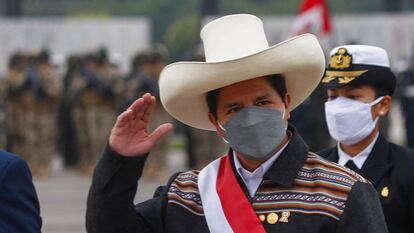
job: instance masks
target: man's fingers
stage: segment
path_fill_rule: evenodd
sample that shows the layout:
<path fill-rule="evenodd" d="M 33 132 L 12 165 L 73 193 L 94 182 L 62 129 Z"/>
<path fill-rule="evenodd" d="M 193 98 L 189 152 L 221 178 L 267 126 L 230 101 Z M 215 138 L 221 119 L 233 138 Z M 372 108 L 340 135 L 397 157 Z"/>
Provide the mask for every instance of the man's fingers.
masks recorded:
<path fill-rule="evenodd" d="M 150 96 L 149 100 L 148 98 L 149 103 L 148 108 L 147 107 L 142 117 L 142 119 L 144 122 L 148 122 L 152 113 L 154 108 L 155 108 L 156 101 L 154 96 Z"/>
<path fill-rule="evenodd" d="M 154 144 L 156 143 L 163 137 L 167 134 L 172 131 L 173 127 L 174 126 L 170 123 L 166 123 L 157 127 L 149 137 L 149 138 Z"/>
<path fill-rule="evenodd" d="M 145 110 L 145 107 L 146 103 L 145 99 L 141 97 L 134 101 L 128 109 L 130 109 L 137 115 L 139 115 L 142 111 L 142 114 Z"/>
<path fill-rule="evenodd" d="M 130 109 L 129 109 L 125 111 L 118 116 L 116 122 L 115 127 L 122 127 L 128 122 L 133 119 L 134 115 L 133 111 Z"/>
<path fill-rule="evenodd" d="M 140 108 L 144 102 L 144 99 L 142 97 L 137 99 L 129 106 L 128 110 L 129 109 L 130 109 L 134 111 Z"/>
<path fill-rule="evenodd" d="M 134 102 L 129 108 L 130 109 L 135 113 L 135 117 L 139 119 L 142 119 L 145 113 L 151 102 L 151 95 L 148 93 L 146 93 L 140 98 L 135 101 Z"/>

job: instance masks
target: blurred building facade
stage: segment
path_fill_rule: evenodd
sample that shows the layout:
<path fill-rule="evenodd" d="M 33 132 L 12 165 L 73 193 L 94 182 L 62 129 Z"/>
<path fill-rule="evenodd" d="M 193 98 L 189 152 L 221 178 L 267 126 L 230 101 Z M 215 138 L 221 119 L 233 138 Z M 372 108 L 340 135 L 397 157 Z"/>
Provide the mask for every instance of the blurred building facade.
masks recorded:
<path fill-rule="evenodd" d="M 51 57 L 51 62 L 61 66 L 71 54 L 80 54 L 101 47 L 107 48 L 110 52 L 109 56 L 114 59 L 119 63 L 121 71 L 126 72 L 129 68 L 129 62 L 135 53 L 146 49 L 150 47 L 152 39 L 151 35 L 152 27 L 150 20 L 144 17 L 125 18 L 89 19 L 80 18 L 80 19 L 56 17 L 45 17 L 27 18 L 0 18 L 0 41 L 2 45 L 0 48 L 0 75 L 4 76 L 6 72 L 8 59 L 14 53 L 18 51 L 34 51 L 46 48 L 52 52 Z"/>

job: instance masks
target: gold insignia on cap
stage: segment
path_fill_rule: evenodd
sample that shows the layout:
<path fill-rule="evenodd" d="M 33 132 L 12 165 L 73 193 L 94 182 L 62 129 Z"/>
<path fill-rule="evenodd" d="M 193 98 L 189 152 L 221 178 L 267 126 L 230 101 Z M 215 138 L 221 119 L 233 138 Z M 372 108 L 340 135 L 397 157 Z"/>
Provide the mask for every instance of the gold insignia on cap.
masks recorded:
<path fill-rule="evenodd" d="M 279 221 L 282 222 L 286 223 L 289 222 L 290 212 L 291 211 L 283 211 L 281 215 L 281 217 Z"/>
<path fill-rule="evenodd" d="M 359 76 L 363 74 L 369 70 L 351 71 L 329 71 L 329 70 L 325 72 L 325 75 L 321 82 L 324 83 L 329 83 L 334 80 L 337 79 L 337 82 L 340 84 L 347 84 L 352 81 Z"/>
<path fill-rule="evenodd" d="M 385 187 L 381 190 L 381 196 L 384 197 L 388 197 L 389 195 L 389 189 L 387 186 Z"/>
<path fill-rule="evenodd" d="M 266 220 L 266 216 L 264 214 L 260 214 L 259 217 L 260 221 L 263 222 Z"/>
<path fill-rule="evenodd" d="M 277 223 L 279 218 L 277 214 L 275 213 L 271 213 L 267 215 L 267 221 L 269 224 L 273 224 Z"/>
<path fill-rule="evenodd" d="M 330 64 L 330 68 L 339 69 L 343 69 L 348 68 L 351 66 L 352 62 L 352 55 L 351 55 L 347 52 L 346 48 L 339 48 L 337 53 L 336 53 L 332 56 L 331 57 Z"/>
<path fill-rule="evenodd" d="M 345 77 L 347 76 L 338 78 L 338 83 L 341 84 L 347 84 L 355 79 L 357 77 Z"/>
<path fill-rule="evenodd" d="M 324 83 L 329 83 L 334 79 L 337 77 L 331 76 L 325 76 L 322 80 L 321 82 Z"/>

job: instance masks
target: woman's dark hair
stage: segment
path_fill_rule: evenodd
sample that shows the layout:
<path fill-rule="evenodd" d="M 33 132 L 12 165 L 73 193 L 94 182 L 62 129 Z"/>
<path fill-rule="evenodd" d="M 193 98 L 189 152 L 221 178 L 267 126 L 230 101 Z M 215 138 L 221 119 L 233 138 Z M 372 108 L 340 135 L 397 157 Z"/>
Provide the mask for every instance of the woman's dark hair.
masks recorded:
<path fill-rule="evenodd" d="M 362 85 L 367 85 L 373 87 L 373 88 L 375 92 L 375 98 L 381 97 L 382 96 L 391 95 L 390 90 L 389 92 L 389 87 L 385 86 L 386 85 L 374 84 L 358 84 L 354 85 L 350 84 L 349 86 L 353 88 L 356 88 Z"/>
<path fill-rule="evenodd" d="M 286 85 L 284 77 L 280 74 L 274 74 L 266 76 L 266 79 L 269 83 L 280 96 L 283 99 L 287 93 Z M 219 97 L 220 91 L 220 89 L 214 89 L 216 90 L 209 91 L 206 95 L 206 99 L 209 110 L 217 119 L 217 105 Z"/>

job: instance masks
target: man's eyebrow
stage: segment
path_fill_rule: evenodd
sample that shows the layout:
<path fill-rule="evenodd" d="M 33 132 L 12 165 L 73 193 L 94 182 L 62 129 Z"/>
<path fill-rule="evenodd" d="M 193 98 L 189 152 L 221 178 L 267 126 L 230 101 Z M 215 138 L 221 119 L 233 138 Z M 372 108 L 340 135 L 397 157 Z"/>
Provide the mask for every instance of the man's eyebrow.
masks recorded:
<path fill-rule="evenodd" d="M 236 107 L 241 105 L 241 103 L 239 102 L 231 102 L 224 104 L 224 108 L 231 108 Z"/>
<path fill-rule="evenodd" d="M 243 104 L 240 102 L 228 102 L 230 103 L 225 103 L 223 107 L 226 108 L 238 107 L 239 106 Z M 254 100 L 254 102 L 258 102 L 262 100 L 268 99 L 270 96 L 270 94 L 266 93 L 268 94 L 265 94 L 261 96 L 256 97 Z"/>
<path fill-rule="evenodd" d="M 255 102 L 256 102 L 267 99 L 270 97 L 270 94 L 266 93 L 268 94 L 265 94 L 261 96 L 255 98 Z"/>

